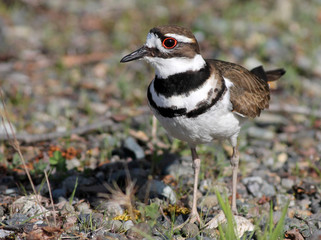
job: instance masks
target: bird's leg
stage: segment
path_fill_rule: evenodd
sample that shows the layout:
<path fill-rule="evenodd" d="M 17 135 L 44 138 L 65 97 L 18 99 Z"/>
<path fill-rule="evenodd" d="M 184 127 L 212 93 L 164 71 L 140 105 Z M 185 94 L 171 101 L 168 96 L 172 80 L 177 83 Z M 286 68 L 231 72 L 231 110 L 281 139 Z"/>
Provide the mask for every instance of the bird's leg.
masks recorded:
<path fill-rule="evenodd" d="M 196 221 L 200 222 L 200 218 L 198 213 L 197 210 L 197 199 L 198 181 L 199 177 L 200 165 L 201 161 L 198 156 L 195 148 L 191 148 L 192 158 L 193 162 L 194 174 L 194 183 L 193 194 L 193 198 L 192 209 L 190 217 L 190 222 L 192 223 Z"/>
<path fill-rule="evenodd" d="M 237 214 L 236 200 L 237 184 L 237 179 L 239 160 L 239 155 L 238 151 L 236 147 L 233 147 L 233 153 L 232 157 L 230 161 L 232 168 L 232 212 L 235 214 Z"/>

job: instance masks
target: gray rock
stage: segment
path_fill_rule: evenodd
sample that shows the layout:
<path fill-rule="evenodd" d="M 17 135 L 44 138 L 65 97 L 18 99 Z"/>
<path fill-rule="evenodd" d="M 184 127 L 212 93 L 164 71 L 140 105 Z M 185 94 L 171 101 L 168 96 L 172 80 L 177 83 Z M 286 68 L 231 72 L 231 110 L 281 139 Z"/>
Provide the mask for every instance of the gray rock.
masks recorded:
<path fill-rule="evenodd" d="M 89 214 L 92 213 L 92 209 L 91 209 L 89 204 L 85 202 L 83 202 L 77 205 L 76 206 L 76 210 L 80 212 L 81 213 L 85 214 Z"/>
<path fill-rule="evenodd" d="M 259 118 L 255 118 L 255 123 L 256 123 L 263 126 L 267 126 L 276 125 L 280 126 L 287 125 L 288 121 L 289 123 L 288 119 L 279 114 L 274 114 L 266 112 L 262 112 Z"/>
<path fill-rule="evenodd" d="M 8 133 L 10 136 L 12 133 L 12 132 L 13 131 L 14 135 L 16 133 L 16 129 L 14 125 L 11 122 L 11 126 L 11 128 L 9 122 L 8 124 L 8 122 L 4 120 L 4 122 L 1 122 L 0 127 L 0 135 L 6 135 Z M 12 126 L 12 131 L 11 130 L 11 129 Z"/>
<path fill-rule="evenodd" d="M 102 202 L 98 209 L 105 210 L 107 215 L 110 216 L 118 216 L 123 214 L 124 212 L 123 208 L 121 206 L 118 202 L 113 201 L 109 201 L 107 202 Z"/>
<path fill-rule="evenodd" d="M 92 177 L 86 177 L 73 175 L 68 177 L 63 181 L 63 188 L 65 188 L 68 193 L 74 192 L 73 191 L 76 185 L 76 181 L 78 181 L 78 186 L 87 186 L 94 185 L 96 184 L 96 180 Z"/>
<path fill-rule="evenodd" d="M 107 222 L 107 228 L 109 229 L 113 232 L 117 232 L 121 231 L 123 225 L 121 221 L 119 220 L 111 220 Z"/>
<path fill-rule="evenodd" d="M 187 223 L 181 230 L 183 236 L 187 237 L 188 238 L 193 238 L 199 234 L 199 230 L 196 224 L 192 223 Z"/>
<path fill-rule="evenodd" d="M 266 196 L 271 197 L 275 195 L 276 193 L 274 186 L 265 181 L 263 183 L 260 191 Z"/>
<path fill-rule="evenodd" d="M 159 198 L 164 198 L 168 199 L 171 204 L 175 204 L 177 200 L 176 194 L 175 193 L 172 188 L 161 181 L 157 180 L 150 180 L 152 181 L 148 181 L 145 186 L 144 186 L 140 189 L 139 196 L 143 199 L 148 193 L 150 198 L 158 197 Z"/>
<path fill-rule="evenodd" d="M 138 239 L 143 239 L 143 235 L 139 233 L 142 232 L 144 234 L 151 235 L 152 231 L 150 225 L 144 222 L 142 222 L 137 224 L 134 226 L 134 230 L 133 228 L 130 229 L 126 232 L 126 236 L 131 239 L 135 239 L 140 240 Z"/>
<path fill-rule="evenodd" d="M 133 227 L 134 227 L 134 224 L 132 220 L 127 220 L 129 221 L 125 221 L 123 224 L 123 228 L 126 232 L 127 231 Z"/>
<path fill-rule="evenodd" d="M 274 196 L 276 193 L 273 185 L 270 184 L 258 176 L 256 176 L 252 177 L 244 178 L 242 181 L 243 183 L 251 194 L 255 197 L 261 198 L 263 195 L 270 196 Z"/>
<path fill-rule="evenodd" d="M 275 132 L 272 131 L 267 129 L 255 127 L 256 126 L 251 126 L 253 127 L 248 128 L 248 133 L 249 137 L 265 140 L 267 140 L 269 141 L 274 139 L 275 137 Z"/>
<path fill-rule="evenodd" d="M 58 198 L 62 197 L 66 198 L 66 189 L 64 188 L 56 188 L 58 189 L 54 189 L 52 192 L 52 196 L 54 199 L 58 199 Z"/>
<path fill-rule="evenodd" d="M 0 229 L 0 239 L 11 239 L 10 236 L 10 235 L 14 236 L 15 232 L 14 231 L 10 231 L 2 229 Z"/>
<path fill-rule="evenodd" d="M 24 222 L 29 218 L 27 215 L 18 213 L 15 213 L 10 219 L 3 221 L 8 225 L 13 225 L 11 226 L 19 225 Z"/>
<path fill-rule="evenodd" d="M 164 162 L 168 162 L 167 163 L 163 168 L 163 174 L 166 175 L 171 175 L 177 178 L 178 178 L 184 175 L 190 176 L 194 174 L 194 171 L 192 165 L 192 161 L 190 157 L 188 159 L 187 157 L 179 158 L 179 156 L 171 154 L 172 155 L 168 154 L 166 155 L 168 159 L 164 159 Z"/>
<path fill-rule="evenodd" d="M 292 188 L 294 184 L 294 181 L 291 179 L 287 178 L 283 178 L 281 181 L 281 183 L 282 187 L 283 187 L 287 190 L 293 189 Z"/>
<path fill-rule="evenodd" d="M 124 149 L 128 151 L 133 154 L 134 159 L 143 159 L 145 156 L 144 150 L 142 148 L 136 141 L 133 137 L 129 137 L 124 141 L 123 145 Z"/>
<path fill-rule="evenodd" d="M 218 200 L 216 195 L 208 195 L 201 197 L 199 206 L 202 208 L 206 208 L 207 210 L 214 207 L 218 205 Z"/>

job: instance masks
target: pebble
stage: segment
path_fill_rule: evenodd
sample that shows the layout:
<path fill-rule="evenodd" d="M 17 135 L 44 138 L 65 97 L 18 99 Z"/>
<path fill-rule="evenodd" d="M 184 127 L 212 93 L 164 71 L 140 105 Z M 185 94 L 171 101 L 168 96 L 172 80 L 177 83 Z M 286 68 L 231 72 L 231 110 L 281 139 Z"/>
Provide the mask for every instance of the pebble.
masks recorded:
<path fill-rule="evenodd" d="M 142 187 L 139 194 L 141 197 L 146 196 L 146 190 L 150 192 L 149 193 L 150 197 L 163 197 L 167 199 L 168 199 L 171 204 L 175 204 L 177 200 L 176 194 L 171 187 L 167 185 L 163 182 L 158 180 L 151 180 L 146 183 L 145 187 Z"/>
<path fill-rule="evenodd" d="M 66 198 L 67 192 L 66 194 L 66 189 L 64 188 L 57 188 L 53 190 L 52 191 L 52 196 L 54 199 L 58 199 L 58 198 L 62 197 Z"/>
<path fill-rule="evenodd" d="M 218 205 L 218 200 L 216 195 L 207 195 L 202 197 L 201 197 L 199 201 L 200 201 L 199 207 L 204 208 L 209 209 L 214 207 Z"/>
<path fill-rule="evenodd" d="M 294 185 L 294 180 L 293 180 L 289 178 L 282 178 L 281 183 L 282 187 L 283 187 L 287 190 L 293 189 L 292 188 Z"/>
<path fill-rule="evenodd" d="M 244 178 L 242 181 L 244 185 L 246 185 L 247 188 L 250 193 L 255 197 L 259 198 L 263 196 L 263 195 L 268 196 L 274 196 L 276 193 L 273 185 L 270 184 L 258 176 L 256 176 L 252 177 Z"/>
<path fill-rule="evenodd" d="M 123 208 L 121 206 L 118 202 L 112 201 L 103 201 L 98 205 L 97 210 L 101 210 L 106 211 L 106 213 L 107 215 L 112 217 L 122 215 L 124 212 Z"/>
<path fill-rule="evenodd" d="M 249 128 L 248 128 L 247 132 L 249 137 L 265 140 L 270 141 L 274 139 L 275 137 L 275 132 L 274 132 L 270 130 L 257 127 L 253 126 Z"/>
<path fill-rule="evenodd" d="M 132 228 L 130 229 L 126 232 L 126 236 L 131 239 L 135 239 L 139 240 L 144 238 L 143 237 L 140 233 L 141 232 L 148 235 L 151 235 L 152 231 L 151 228 L 148 223 L 142 222 L 135 225 L 135 229 Z"/>
<path fill-rule="evenodd" d="M 131 228 L 134 227 L 134 224 L 132 220 L 127 220 L 129 221 L 125 221 L 123 224 L 123 228 L 126 232 L 127 231 Z"/>
<path fill-rule="evenodd" d="M 5 222 L 7 225 L 13 225 L 11 226 L 19 225 L 24 222 L 29 218 L 27 215 L 19 213 L 14 213 L 11 218 L 10 217 L 7 221 L 6 219 Z"/>
<path fill-rule="evenodd" d="M 85 214 L 89 214 L 92 213 L 92 209 L 91 209 L 89 204 L 85 202 L 83 202 L 77 205 L 76 206 L 76 210 L 80 212 L 81 213 Z"/>
<path fill-rule="evenodd" d="M 107 222 L 107 228 L 108 228 L 113 232 L 117 232 L 121 231 L 123 224 L 120 220 L 111 220 Z"/>
<path fill-rule="evenodd" d="M 199 229 L 197 225 L 193 223 L 187 223 L 181 230 L 183 236 L 188 238 L 192 238 L 197 236 L 199 233 Z"/>
<path fill-rule="evenodd" d="M 260 116 L 261 117 L 255 118 L 255 123 L 262 126 L 269 126 L 274 125 L 281 126 L 288 125 L 286 124 L 290 121 L 288 119 L 279 114 L 274 114 L 266 112 L 262 112 Z"/>
<path fill-rule="evenodd" d="M 2 229 L 0 229 L 0 239 L 12 239 L 10 236 L 14 237 L 15 233 L 14 231 L 10 231 Z"/>
<path fill-rule="evenodd" d="M 184 158 L 186 157 L 180 158 L 179 156 L 172 154 L 166 154 L 166 156 L 162 161 L 163 167 L 164 165 L 162 173 L 165 175 L 171 175 L 175 177 L 176 178 L 178 178 L 185 175 L 190 176 L 194 174 L 194 171 L 192 166 L 192 162 L 190 158 Z"/>
<path fill-rule="evenodd" d="M 139 159 L 137 160 L 143 159 L 145 158 L 145 154 L 143 149 L 142 148 L 136 141 L 133 137 L 130 137 L 126 138 L 123 144 L 124 150 L 129 152 L 129 156 L 131 156 L 135 159 Z"/>
<path fill-rule="evenodd" d="M 11 135 L 13 131 L 14 135 L 16 133 L 16 129 L 14 125 L 11 122 L 11 126 L 7 121 L 4 120 L 4 122 L 1 122 L 0 127 L 0 135 L 6 135 L 8 133 L 10 135 Z"/>

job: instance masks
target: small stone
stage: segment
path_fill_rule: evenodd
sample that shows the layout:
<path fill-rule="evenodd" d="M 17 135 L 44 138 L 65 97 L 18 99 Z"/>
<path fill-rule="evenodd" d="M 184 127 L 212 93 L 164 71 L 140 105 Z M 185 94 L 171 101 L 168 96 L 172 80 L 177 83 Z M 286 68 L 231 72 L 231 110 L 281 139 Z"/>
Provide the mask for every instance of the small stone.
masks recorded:
<path fill-rule="evenodd" d="M 182 235 L 188 238 L 192 238 L 197 236 L 199 234 L 199 230 L 196 224 L 192 223 L 188 223 L 180 230 L 182 231 Z"/>
<path fill-rule="evenodd" d="M 125 151 L 128 151 L 128 154 L 134 158 L 135 159 L 139 159 L 139 160 L 144 158 L 145 156 L 144 150 L 142 148 L 136 141 L 133 137 L 128 137 L 124 142 L 123 146 Z"/>
<path fill-rule="evenodd" d="M 12 194 L 17 193 L 17 189 L 15 188 L 9 188 L 5 190 L 5 194 L 7 195 L 11 195 Z"/>
<path fill-rule="evenodd" d="M 125 221 L 123 224 L 123 228 L 126 232 L 127 231 L 133 227 L 134 227 L 134 224 L 132 220 L 127 220 L 129 221 Z"/>
<path fill-rule="evenodd" d="M 113 232 L 118 232 L 122 229 L 122 225 L 123 225 L 121 221 L 119 220 L 110 220 L 109 222 L 108 220 L 107 227 Z"/>
<path fill-rule="evenodd" d="M 14 231 L 10 231 L 2 229 L 0 229 L 0 239 L 14 239 L 15 232 Z M 14 238 L 9 237 L 11 236 Z"/>
<path fill-rule="evenodd" d="M 162 168 L 163 169 L 162 173 L 165 175 L 171 175 L 177 178 L 182 177 L 180 176 L 186 175 L 190 176 L 194 174 L 194 171 L 192 166 L 192 162 L 190 158 L 181 158 L 178 156 L 174 154 L 165 154 L 161 162 Z"/>
<path fill-rule="evenodd" d="M 275 133 L 272 131 L 267 129 L 255 127 L 253 126 L 249 128 L 248 129 L 248 133 L 249 137 L 265 140 L 270 141 L 274 139 L 275 137 Z"/>
<path fill-rule="evenodd" d="M 205 196 L 200 199 L 200 204 L 198 205 L 202 208 L 204 207 L 208 209 L 212 208 L 218 205 L 218 200 L 216 195 L 207 195 Z"/>
<path fill-rule="evenodd" d="M 274 186 L 265 181 L 264 181 L 260 190 L 265 196 L 270 197 L 274 196 L 276 193 Z"/>
<path fill-rule="evenodd" d="M 143 187 L 140 192 L 141 197 L 142 196 L 146 196 L 145 193 L 146 190 L 149 190 L 149 193 L 150 197 L 159 197 L 161 196 L 167 198 L 171 204 L 175 204 L 177 200 L 176 194 L 175 193 L 172 188 L 161 181 L 157 180 L 152 180 L 147 183 L 146 187 Z"/>
<path fill-rule="evenodd" d="M 0 135 L 6 135 L 8 133 L 10 135 L 14 134 L 16 133 L 16 129 L 14 125 L 12 123 L 10 124 L 6 121 L 4 119 L 4 122 L 1 122 L 0 127 Z M 11 130 L 12 128 L 12 132 Z"/>
<path fill-rule="evenodd" d="M 281 183 L 282 187 L 283 187 L 287 190 L 292 189 L 292 188 L 294 185 L 294 181 L 291 179 L 287 178 L 283 178 L 281 181 Z"/>
<path fill-rule="evenodd" d="M 92 211 L 92 209 L 91 209 L 89 204 L 85 202 L 83 202 L 81 203 L 76 206 L 76 210 L 84 214 L 90 214 Z"/>
<path fill-rule="evenodd" d="M 54 199 L 58 199 L 58 198 L 62 197 L 66 198 L 66 189 L 64 188 L 56 188 L 58 189 L 54 189 L 52 192 L 52 196 Z"/>
<path fill-rule="evenodd" d="M 124 211 L 120 204 L 118 202 L 112 201 L 103 201 L 105 202 L 101 202 L 97 208 L 97 210 L 103 210 L 107 212 L 105 213 L 109 216 L 113 217 L 121 215 L 125 212 Z"/>
<path fill-rule="evenodd" d="M 5 221 L 5 222 L 7 225 L 11 225 L 13 226 L 18 225 L 24 222 L 28 219 L 28 216 L 24 215 L 26 214 L 15 213 L 11 218 Z"/>
<path fill-rule="evenodd" d="M 136 239 L 138 240 L 143 239 L 143 235 L 139 233 L 148 234 L 146 235 L 151 235 L 151 230 L 150 226 L 146 223 L 142 222 L 135 225 L 134 228 L 129 229 L 126 233 L 126 236 L 131 239 Z"/>
<path fill-rule="evenodd" d="M 255 123 L 256 123 L 263 126 L 279 125 L 281 126 L 285 125 L 289 122 L 288 119 L 279 114 L 274 114 L 266 112 L 262 112 L 260 116 L 260 117 L 255 119 Z"/>

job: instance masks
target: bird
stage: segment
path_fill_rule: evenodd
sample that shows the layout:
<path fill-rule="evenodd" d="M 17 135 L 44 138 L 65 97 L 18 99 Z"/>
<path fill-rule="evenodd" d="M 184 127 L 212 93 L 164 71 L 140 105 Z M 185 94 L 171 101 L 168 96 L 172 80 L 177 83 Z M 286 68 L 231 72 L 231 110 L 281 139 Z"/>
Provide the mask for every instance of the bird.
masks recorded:
<path fill-rule="evenodd" d="M 190 149 L 193 162 L 194 179 L 192 209 L 188 220 L 192 223 L 201 221 L 197 209 L 197 199 L 198 181 L 201 161 L 195 147 L 200 144 L 210 143 L 216 140 L 228 140 L 232 147 L 233 151 L 230 161 L 232 169 L 232 197 L 231 208 L 234 214 L 237 214 L 236 198 L 237 184 L 237 176 L 239 161 L 239 155 L 237 140 L 242 124 L 248 119 L 252 119 L 259 116 L 262 110 L 268 108 L 270 99 L 270 93 L 269 82 L 278 80 L 286 72 L 283 68 L 267 71 L 261 65 L 250 71 L 238 64 L 215 59 L 203 59 L 198 42 L 192 31 L 185 27 L 174 25 L 166 25 L 153 28 L 148 32 L 145 44 L 135 51 L 123 57 L 119 62 L 124 63 L 136 60 L 144 60 L 155 68 L 155 77 L 150 83 L 147 90 L 147 99 L 151 110 L 154 115 L 171 136 L 187 143 Z"/>

